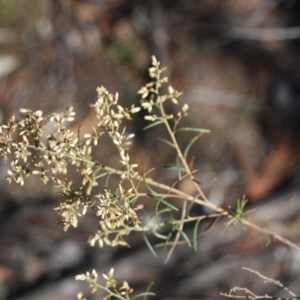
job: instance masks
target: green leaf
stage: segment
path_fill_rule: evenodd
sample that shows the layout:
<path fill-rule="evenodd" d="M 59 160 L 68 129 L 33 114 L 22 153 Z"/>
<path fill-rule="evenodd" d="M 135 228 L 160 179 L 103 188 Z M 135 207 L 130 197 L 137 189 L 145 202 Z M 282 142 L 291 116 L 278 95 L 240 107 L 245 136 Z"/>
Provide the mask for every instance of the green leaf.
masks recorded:
<path fill-rule="evenodd" d="M 160 203 L 162 203 L 166 206 L 170 208 L 175 211 L 178 211 L 179 209 L 165 200 L 163 199 L 165 198 L 161 197 L 155 196 L 156 200 Z"/>
<path fill-rule="evenodd" d="M 156 200 L 157 200 L 159 204 L 162 203 L 166 206 L 175 211 L 178 211 L 179 209 L 165 200 L 164 199 L 163 197 L 154 196 Z"/>
<path fill-rule="evenodd" d="M 175 148 L 175 146 L 171 141 L 164 139 L 160 137 L 159 138 L 160 140 L 169 146 L 173 148 Z"/>
<path fill-rule="evenodd" d="M 239 221 L 241 219 L 234 217 L 233 217 L 226 223 L 226 227 L 228 227 L 236 225 Z"/>
<path fill-rule="evenodd" d="M 164 166 L 165 169 L 173 171 L 178 171 L 178 166 L 170 165 L 168 166 Z M 182 172 L 183 171 L 187 171 L 182 167 L 180 167 L 180 171 Z"/>
<path fill-rule="evenodd" d="M 167 207 L 157 212 L 157 216 L 158 215 L 165 213 L 169 213 L 173 210 L 172 209 Z"/>
<path fill-rule="evenodd" d="M 203 218 L 199 218 L 196 222 L 196 223 L 193 230 L 193 247 L 195 252 L 197 251 L 197 247 L 198 243 L 197 245 L 198 237 L 198 229 L 200 222 L 202 219 Z"/>
<path fill-rule="evenodd" d="M 155 230 L 154 232 L 153 230 L 153 233 L 157 238 L 165 240 L 167 239 L 167 236 L 163 235 L 159 233 Z"/>
<path fill-rule="evenodd" d="M 155 296 L 156 294 L 152 292 L 150 292 L 150 290 L 154 284 L 153 280 L 148 286 L 146 292 L 139 294 L 139 296 L 141 296 L 145 295 L 144 300 L 147 300 L 147 297 L 150 296 Z M 136 297 L 131 298 L 133 299 Z"/>
<path fill-rule="evenodd" d="M 189 216 L 190 216 L 190 212 L 193 207 L 195 203 L 195 200 L 199 198 L 200 194 L 198 194 L 194 196 L 193 201 L 189 202 L 187 209 L 187 211 L 186 215 Z"/>
<path fill-rule="evenodd" d="M 145 131 L 160 124 L 164 122 L 163 120 L 159 120 L 157 121 L 152 123 L 143 128 L 143 131 Z"/>
<path fill-rule="evenodd" d="M 130 199 L 130 204 L 133 206 L 135 206 L 137 199 L 138 201 L 139 196 L 136 196 Z"/>
<path fill-rule="evenodd" d="M 151 193 L 152 194 L 147 194 L 152 197 L 153 197 L 160 203 L 166 204 L 165 205 L 173 210 L 178 211 L 178 208 L 169 203 L 162 198 L 164 197 L 159 197 L 158 195 L 150 186 L 146 181 L 145 179 L 144 182 L 144 183 L 146 187 Z"/>
<path fill-rule="evenodd" d="M 207 129 L 198 128 L 188 127 L 183 127 L 185 128 L 180 128 L 175 131 L 175 133 L 180 132 L 193 132 L 204 133 L 208 133 L 211 131 Z"/>
<path fill-rule="evenodd" d="M 189 142 L 184 151 L 184 155 L 183 153 L 185 160 L 187 156 L 190 149 L 195 142 L 199 139 L 200 135 L 196 135 L 198 136 L 193 137 Z"/>
<path fill-rule="evenodd" d="M 176 167 L 177 173 L 177 177 L 180 181 L 182 179 L 181 172 L 180 159 L 178 155 L 176 158 Z"/>
<path fill-rule="evenodd" d="M 139 298 L 144 296 L 144 298 L 142 299 L 147 300 L 148 298 L 148 296 L 156 296 L 156 294 L 152 292 L 150 292 L 151 289 L 154 284 L 154 281 L 151 281 L 147 288 L 146 292 L 143 292 L 130 298 L 131 300 Z"/>
<path fill-rule="evenodd" d="M 129 298 L 132 300 L 143 297 L 144 300 L 147 300 L 148 298 L 148 296 L 156 296 L 156 295 L 155 293 L 146 291 L 146 292 L 141 293 L 132 297 L 133 298 Z M 153 283 L 152 284 L 153 286 Z"/>
<path fill-rule="evenodd" d="M 242 204 L 240 199 L 237 200 L 237 205 L 236 212 L 240 214 L 240 212 L 241 214 L 243 210 L 242 209 L 242 205 L 240 204 Z"/>
<path fill-rule="evenodd" d="M 156 296 L 156 294 L 152 292 L 144 292 L 142 293 L 141 293 L 137 295 L 136 295 L 129 299 L 135 300 L 133 299 L 135 299 L 143 297 L 144 300 L 147 300 L 149 296 Z"/>
<path fill-rule="evenodd" d="M 105 184 L 105 187 L 108 187 L 109 186 L 109 182 L 111 174 L 112 173 L 108 173 Z"/>
<path fill-rule="evenodd" d="M 160 202 L 157 202 L 154 215 L 157 223 L 158 225 L 160 222 L 160 221 L 158 217 L 160 215 L 164 213 L 168 213 L 169 213 L 169 215 L 172 210 L 171 208 L 167 207 L 163 209 L 159 210 L 158 210 Z M 152 220 L 152 217 L 151 218 Z"/>
<path fill-rule="evenodd" d="M 243 198 L 237 200 L 236 210 L 234 212 L 231 219 L 227 222 L 227 227 L 235 225 L 243 219 L 246 219 L 248 214 L 252 212 L 251 210 L 246 212 L 244 211 L 247 200 L 245 196 L 243 196 Z"/>
<path fill-rule="evenodd" d="M 173 234 L 172 235 L 172 231 L 169 231 L 169 235 L 168 233 L 167 238 L 165 242 L 165 246 L 164 249 L 166 250 L 168 244 Z"/>
<path fill-rule="evenodd" d="M 189 247 L 192 247 L 190 240 L 184 231 L 183 231 L 178 227 L 176 227 L 175 230 L 176 230 L 180 233 L 187 243 Z"/>
<path fill-rule="evenodd" d="M 148 238 L 144 230 L 142 233 L 142 234 L 146 244 L 151 252 L 154 256 L 155 257 L 157 258 L 158 257 L 156 252 L 155 251 Z"/>

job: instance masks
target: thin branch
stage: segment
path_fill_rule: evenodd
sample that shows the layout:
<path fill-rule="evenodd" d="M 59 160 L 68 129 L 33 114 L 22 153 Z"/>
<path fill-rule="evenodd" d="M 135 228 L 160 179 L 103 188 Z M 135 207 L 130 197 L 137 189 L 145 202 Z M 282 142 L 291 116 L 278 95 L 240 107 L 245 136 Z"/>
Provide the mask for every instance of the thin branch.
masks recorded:
<path fill-rule="evenodd" d="M 296 299 L 299 299 L 296 294 L 291 291 L 286 287 L 279 281 L 265 276 L 261 274 L 257 271 L 253 270 L 249 268 L 244 267 L 241 269 L 243 269 L 255 274 L 264 280 L 264 282 L 267 282 L 275 285 L 278 286 L 284 290 L 288 293 L 293 297 L 296 297 Z"/>
<path fill-rule="evenodd" d="M 176 234 L 174 242 L 172 242 L 172 246 L 169 252 L 168 253 L 167 257 L 164 263 L 168 263 L 169 260 L 177 245 L 179 241 L 180 236 L 180 232 L 178 231 Z M 186 214 L 187 202 L 187 200 L 184 200 L 182 207 L 181 216 L 181 221 L 179 227 L 181 232 L 182 228 L 183 230 L 184 222 L 184 218 Z"/>
<path fill-rule="evenodd" d="M 140 175 L 136 175 L 134 179 L 140 181 L 144 180 L 148 184 L 164 190 L 170 193 L 170 192 L 176 195 L 180 196 L 187 201 L 193 202 L 203 206 L 211 209 L 218 213 L 222 216 L 227 216 L 228 218 L 232 218 L 232 214 L 220 207 L 211 202 L 205 198 L 207 200 L 198 199 L 175 188 L 155 181 L 151 178 L 146 178 Z M 245 219 L 241 219 L 240 222 L 244 225 L 248 227 L 253 228 L 257 231 L 270 236 L 284 244 L 296 250 L 300 251 L 300 246 L 283 237 L 272 231 L 266 228 L 260 226 L 250 221 Z M 76 158 L 68 154 L 66 154 L 67 157 L 93 165 L 96 163 L 84 158 L 76 157 Z M 103 166 L 108 172 L 122 176 L 123 171 L 112 168 L 105 166 Z M 43 151 L 46 149 L 30 145 L 28 147 Z M 50 153 L 54 151 L 46 150 Z"/>
<path fill-rule="evenodd" d="M 242 224 L 254 229 L 259 232 L 270 236 L 276 240 L 290 247 L 299 251 L 300 251 L 300 246 L 283 237 L 272 231 L 264 227 L 260 226 L 245 219 L 242 219 L 241 222 Z"/>

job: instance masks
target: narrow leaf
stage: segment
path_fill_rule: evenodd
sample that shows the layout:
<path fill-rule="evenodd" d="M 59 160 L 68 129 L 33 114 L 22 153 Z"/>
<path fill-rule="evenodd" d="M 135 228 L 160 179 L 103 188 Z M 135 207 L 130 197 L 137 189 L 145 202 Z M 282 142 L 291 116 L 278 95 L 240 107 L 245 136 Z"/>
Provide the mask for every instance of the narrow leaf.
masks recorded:
<path fill-rule="evenodd" d="M 166 201 L 161 197 L 160 198 L 157 194 L 150 186 L 146 181 L 145 179 L 144 183 L 147 189 L 151 192 L 151 196 L 152 196 L 160 203 L 166 204 L 165 205 L 173 210 L 178 211 L 178 208 L 172 205 Z"/>
<path fill-rule="evenodd" d="M 175 148 L 175 146 L 171 141 L 164 139 L 160 137 L 159 138 L 160 140 L 169 146 L 173 148 Z"/>
<path fill-rule="evenodd" d="M 177 171 L 178 170 L 178 166 L 174 166 L 170 165 L 168 166 L 164 166 L 165 169 L 173 171 Z M 181 172 L 186 171 L 183 167 L 180 167 L 180 170 Z"/>
<path fill-rule="evenodd" d="M 130 299 L 132 300 L 143 297 L 144 300 L 147 300 L 148 298 L 148 296 L 156 296 L 156 294 L 152 292 L 148 292 L 148 288 L 147 291 L 136 295 L 131 298 Z M 152 281 L 151 285 L 155 284 L 153 282 Z"/>
<path fill-rule="evenodd" d="M 172 235 L 172 231 L 171 230 L 167 236 L 167 238 L 165 242 L 165 246 L 164 248 L 166 251 L 167 245 L 168 245 L 173 234 Z"/>
<path fill-rule="evenodd" d="M 161 234 L 156 231 L 153 231 L 153 233 L 157 238 L 165 240 L 167 239 L 167 236 Z"/>
<path fill-rule="evenodd" d="M 157 214 L 157 216 L 162 214 L 165 213 L 169 213 L 173 210 L 172 209 L 167 207 L 165 208 L 158 211 L 157 212 L 156 216 Z"/>
<path fill-rule="evenodd" d="M 177 156 L 176 159 L 176 167 L 177 173 L 177 177 L 180 181 L 182 178 L 181 173 L 181 169 L 179 156 Z"/>
<path fill-rule="evenodd" d="M 176 227 L 176 230 L 180 233 L 187 243 L 189 247 L 192 247 L 190 240 L 184 231 L 183 231 L 178 227 Z"/>
<path fill-rule="evenodd" d="M 144 230 L 142 233 L 142 234 L 146 244 L 151 252 L 154 256 L 155 257 L 157 258 L 158 257 L 156 252 L 155 251 L 148 238 Z"/>
<path fill-rule="evenodd" d="M 193 201 L 192 201 L 188 204 L 187 211 L 186 215 L 189 216 L 190 216 L 190 212 L 193 207 L 195 203 L 195 200 L 199 198 L 200 195 L 198 194 L 194 196 Z"/>
<path fill-rule="evenodd" d="M 163 123 L 163 120 L 159 120 L 157 121 L 152 123 L 143 128 L 144 132 L 145 131 L 162 123 Z"/>
<path fill-rule="evenodd" d="M 198 128 L 188 127 L 183 127 L 185 128 L 180 128 L 175 131 L 175 133 L 178 132 L 193 132 L 204 133 L 208 133 L 211 131 L 207 129 Z"/>
<path fill-rule="evenodd" d="M 196 223 L 193 230 L 193 247 L 195 252 L 197 251 L 198 241 L 198 229 L 200 222 L 202 219 L 203 218 L 199 218 L 196 222 Z"/>
<path fill-rule="evenodd" d="M 156 220 L 156 223 L 159 224 L 161 220 L 160 221 L 158 217 L 160 217 L 158 216 L 164 213 L 168 213 L 170 216 L 170 212 L 173 210 L 171 208 L 167 207 L 163 209 L 159 210 L 159 208 L 158 210 L 160 202 L 157 202 L 154 215 Z M 152 217 L 151 218 L 152 220 Z"/>
<path fill-rule="evenodd" d="M 141 293 L 132 297 L 131 299 L 133 300 L 139 298 L 143 297 L 144 300 L 147 300 L 148 298 L 148 296 L 156 296 L 156 294 L 152 292 L 145 292 Z"/>
<path fill-rule="evenodd" d="M 196 135 L 198 136 L 193 137 L 189 142 L 184 151 L 184 155 L 183 153 L 185 160 L 187 156 L 190 149 L 195 142 L 199 139 L 200 135 Z"/>
<path fill-rule="evenodd" d="M 109 186 L 109 182 L 111 174 L 109 173 L 108 173 L 105 184 L 105 187 L 108 187 Z"/>
<path fill-rule="evenodd" d="M 146 292 L 145 292 L 146 294 L 144 298 L 144 300 L 147 300 L 148 296 L 155 296 L 155 293 L 151 292 L 150 291 L 150 290 L 154 284 L 154 282 L 152 281 L 147 288 Z M 141 295 L 145 294 L 143 293 L 139 294 Z"/>
<path fill-rule="evenodd" d="M 166 206 L 173 210 L 174 211 L 178 211 L 179 209 L 165 200 L 163 199 L 165 198 L 156 196 L 155 199 L 159 202 L 157 203 L 162 203 Z"/>

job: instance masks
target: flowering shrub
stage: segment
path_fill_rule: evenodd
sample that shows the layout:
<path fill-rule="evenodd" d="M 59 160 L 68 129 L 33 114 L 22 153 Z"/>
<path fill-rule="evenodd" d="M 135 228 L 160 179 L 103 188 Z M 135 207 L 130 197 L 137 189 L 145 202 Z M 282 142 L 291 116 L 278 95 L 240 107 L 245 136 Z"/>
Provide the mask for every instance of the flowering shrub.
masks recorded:
<path fill-rule="evenodd" d="M 151 81 L 138 91 L 141 96 L 141 106 L 137 107 L 133 105 L 129 108 L 125 108 L 118 104 L 118 94 L 112 95 L 103 87 L 97 88 L 98 100 L 91 105 L 97 118 L 97 126 L 91 129 L 89 133 L 83 136 L 70 130 L 67 124 L 75 119 L 75 112 L 71 106 L 63 113 L 55 113 L 50 116 L 43 116 L 43 112 L 21 109 L 20 121 L 13 115 L 5 125 L 0 126 L 0 153 L 4 161 L 10 163 L 7 180 L 22 185 L 26 184 L 26 178 L 30 176 L 38 176 L 45 185 L 52 180 L 64 200 L 55 208 L 61 218 L 61 223 L 65 232 L 71 227 L 78 227 L 80 217 L 90 210 L 99 220 L 99 226 L 96 232 L 92 233 L 88 241 L 91 246 L 129 246 L 126 237 L 134 232 L 141 233 L 152 254 L 157 255 L 148 237 L 150 233 L 169 246 L 168 261 L 180 239 L 196 250 L 197 240 L 201 233 L 198 229 L 201 220 L 210 218 L 214 221 L 223 216 L 229 218 L 228 226 L 234 225 L 238 222 L 270 235 L 292 247 L 299 249 L 297 245 L 249 221 L 244 209 L 247 200 L 238 201 L 237 211 L 228 211 L 209 201 L 194 176 L 195 172 L 188 160 L 188 153 L 194 142 L 202 135 L 209 131 L 200 128 L 182 127 L 180 122 L 188 113 L 188 104 L 179 105 L 178 98 L 181 94 L 169 85 L 167 95 L 161 92 L 163 85 L 167 84 L 167 78 L 161 76 L 163 71 L 155 57 L 152 57 L 152 65 L 149 71 Z M 137 169 L 138 165 L 132 161 L 128 151 L 134 135 L 127 132 L 123 121 L 130 121 L 133 115 L 142 109 L 146 111 L 145 119 L 151 122 L 144 130 L 157 126 L 165 126 L 169 136 L 167 139 L 160 139 L 165 145 L 174 148 L 176 155 L 176 161 L 172 167 L 178 172 L 178 182 L 188 178 L 194 183 L 198 195 L 189 195 L 176 188 L 157 182 L 145 173 L 139 173 Z M 154 295 L 148 291 L 131 297 L 133 290 L 126 281 L 119 287 L 112 269 L 107 274 L 103 274 L 105 285 L 98 284 L 98 275 L 95 270 L 76 276 L 77 280 L 87 281 L 93 293 L 100 288 L 107 292 L 107 298 L 130 299 Z M 101 143 L 102 137 L 109 137 L 118 150 L 120 163 L 118 169 L 97 161 L 92 155 L 92 148 Z M 139 199 L 146 198 L 155 202 L 155 210 L 149 223 L 144 224 L 138 211 L 144 209 Z M 214 213 L 207 215 L 190 215 L 190 208 L 193 204 L 210 208 Z M 190 132 L 195 134 L 183 151 L 179 146 L 177 139 L 179 134 Z M 76 186 L 66 175 L 73 164 L 81 179 L 80 185 Z M 194 222 L 193 237 L 188 237 L 184 231 L 184 223 Z M 173 114 L 167 114 L 164 109 L 167 101 L 180 108 Z M 110 175 L 116 175 L 118 179 L 117 189 L 111 190 Z M 181 199 L 181 204 L 178 208 L 169 199 Z M 106 179 L 105 187 L 101 188 L 98 181 Z M 47 129 L 51 123 L 55 130 L 49 134 Z M 78 294 L 78 299 L 84 299 L 82 294 Z"/>

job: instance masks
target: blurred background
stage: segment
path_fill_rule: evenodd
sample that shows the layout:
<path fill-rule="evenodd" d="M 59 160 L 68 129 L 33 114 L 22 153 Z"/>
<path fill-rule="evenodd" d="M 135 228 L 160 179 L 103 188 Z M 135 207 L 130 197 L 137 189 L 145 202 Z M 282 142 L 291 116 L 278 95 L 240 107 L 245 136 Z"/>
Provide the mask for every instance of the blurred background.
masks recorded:
<path fill-rule="evenodd" d="M 138 89 L 149 80 L 147 70 L 151 62 L 151 55 L 156 55 L 162 66 L 166 66 L 170 84 L 183 93 L 179 103 L 188 103 L 190 107 L 189 115 L 184 121 L 184 125 L 211 129 L 211 133 L 204 135 L 192 149 L 189 159 L 199 171 L 197 177 L 210 200 L 224 207 L 232 205 L 245 193 L 249 199 L 249 208 L 256 207 L 254 216 L 257 223 L 268 227 L 296 242 L 300 240 L 299 227 L 300 198 L 298 188 L 299 135 L 300 127 L 300 2 L 295 0 L 251 0 L 245 1 L 221 0 L 0 0 L 0 120 L 5 123 L 13 113 L 18 115 L 20 108 L 42 109 L 45 114 L 61 111 L 72 105 L 77 113 L 74 129 L 80 127 L 86 130 L 96 123 L 88 105 L 96 100 L 96 86 L 104 85 L 111 93 L 119 92 L 121 105 L 128 106 L 139 103 Z M 227 231 L 222 222 L 211 228 L 211 232 L 199 239 L 198 254 L 185 246 L 178 247 L 168 265 L 163 264 L 166 253 L 159 248 L 159 259 L 154 258 L 138 236 L 132 240 L 132 249 L 119 250 L 114 248 L 92 249 L 86 245 L 87 238 L 96 225 L 95 220 L 86 219 L 78 229 L 63 233 L 58 224 L 59 218 L 53 208 L 59 200 L 53 187 L 30 181 L 23 187 L 8 185 L 5 179 L 7 166 L 0 162 L 0 300 L 15 299 L 75 299 L 78 291 L 88 288 L 74 281 L 76 274 L 95 268 L 101 273 L 106 272 L 113 266 L 119 279 L 128 281 L 137 291 L 142 290 L 153 280 L 157 299 L 225 299 L 218 294 L 238 285 L 246 286 L 258 294 L 282 295 L 276 287 L 264 285 L 262 281 L 241 270 L 243 266 L 252 268 L 275 279 L 279 279 L 296 293 L 300 294 L 300 253 L 237 226 Z M 166 183 L 173 183 L 177 175 L 163 168 L 173 160 L 170 150 L 158 144 L 157 136 L 165 134 L 157 129 L 141 131 L 146 124 L 142 117 L 136 117 L 129 129 L 137 135 L 132 151 L 138 164 L 156 168 L 155 178 Z M 101 145 L 96 155 L 100 161 L 112 162 L 117 158 L 109 146 Z M 179 187 L 190 193 L 195 193 L 187 181 Z M 184 134 L 179 142 L 183 145 L 192 137 Z M 101 299 L 101 294 L 87 299 Z"/>

